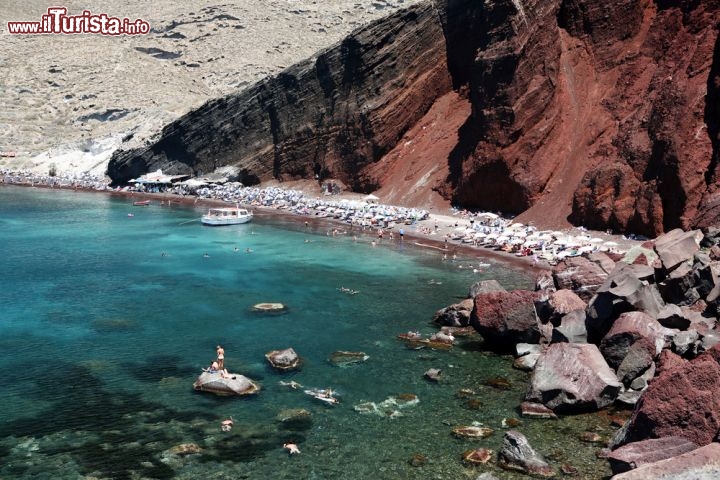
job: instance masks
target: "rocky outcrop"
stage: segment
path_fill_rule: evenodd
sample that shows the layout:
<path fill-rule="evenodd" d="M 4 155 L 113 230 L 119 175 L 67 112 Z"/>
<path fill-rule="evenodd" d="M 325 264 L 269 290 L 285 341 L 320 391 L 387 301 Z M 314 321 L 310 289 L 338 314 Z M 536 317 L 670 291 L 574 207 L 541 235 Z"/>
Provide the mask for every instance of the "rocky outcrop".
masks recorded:
<path fill-rule="evenodd" d="M 585 344 L 556 343 L 550 345 L 537 361 L 526 398 L 527 400 L 541 403 L 557 412 L 576 412 L 600 409 L 611 404 L 619 393 L 621 385 L 616 378 L 615 373 L 610 369 L 595 345 Z"/>
<path fill-rule="evenodd" d="M 663 368 L 650 384 L 638 403 L 619 443 L 621 444 L 653 438 L 672 436 L 679 436 L 699 445 L 706 445 L 716 439 L 720 429 L 720 350 L 716 347 L 689 362 L 679 362 L 668 368 Z"/>
<path fill-rule="evenodd" d="M 711 480 L 720 477 L 720 444 L 713 443 L 670 458 L 645 465 L 633 470 L 614 476 L 612 480 L 647 480 L 678 479 Z"/>
<path fill-rule="evenodd" d="M 650 439 L 638 442 L 628 444 L 613 451 L 608 457 L 613 473 L 620 473 L 686 453 L 698 448 L 698 445 L 681 437 L 665 437 L 657 439 Z"/>
<path fill-rule="evenodd" d="M 433 323 L 440 326 L 464 327 L 469 325 L 471 314 L 474 304 L 472 299 L 466 299 L 459 303 L 451 305 L 437 311 L 433 318 Z"/>

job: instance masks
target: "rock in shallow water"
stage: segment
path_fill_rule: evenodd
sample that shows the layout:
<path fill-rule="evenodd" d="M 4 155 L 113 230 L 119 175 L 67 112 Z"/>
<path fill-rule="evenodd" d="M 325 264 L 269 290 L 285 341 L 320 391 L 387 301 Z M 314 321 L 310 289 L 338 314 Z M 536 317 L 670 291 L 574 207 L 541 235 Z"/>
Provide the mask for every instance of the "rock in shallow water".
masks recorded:
<path fill-rule="evenodd" d="M 220 372 L 203 372 L 197 379 L 193 385 L 195 390 L 208 392 L 223 396 L 253 394 L 260 390 L 259 386 L 243 375 L 231 373 L 225 378 Z"/>
<path fill-rule="evenodd" d="M 300 359 L 295 351 L 291 347 L 283 350 L 276 350 L 268 352 L 265 356 L 266 358 L 274 368 L 285 371 L 297 369 L 300 365 Z"/>
<path fill-rule="evenodd" d="M 363 352 L 336 351 L 331 354 L 329 360 L 333 365 L 341 367 L 364 362 L 370 357 Z"/>
<path fill-rule="evenodd" d="M 555 475 L 554 469 L 539 455 L 533 450 L 525 436 L 521 433 L 515 430 L 511 430 L 505 433 L 502 446 L 498 453 L 498 463 L 501 467 L 512 470 L 517 470 L 532 475 L 543 477 L 551 477 Z"/>

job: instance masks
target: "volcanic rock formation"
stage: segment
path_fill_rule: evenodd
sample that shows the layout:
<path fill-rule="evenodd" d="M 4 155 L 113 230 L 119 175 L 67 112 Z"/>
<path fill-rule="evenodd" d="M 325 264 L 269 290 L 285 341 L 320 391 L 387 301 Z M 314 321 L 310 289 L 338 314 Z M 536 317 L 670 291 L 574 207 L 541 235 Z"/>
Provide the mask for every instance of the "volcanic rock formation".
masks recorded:
<path fill-rule="evenodd" d="M 203 174 L 231 164 L 245 184 L 271 179 L 337 177 L 358 192 L 377 191 L 384 202 L 424 204 L 437 192 L 447 201 L 467 207 L 523 213 L 521 218 L 542 225 L 575 224 L 655 235 L 676 227 L 705 226 L 720 219 L 720 191 L 717 187 L 720 49 L 716 28 L 720 15 L 720 1 L 638 0 L 445 0 L 421 2 L 353 33 L 336 46 L 236 94 L 213 100 L 165 127 L 158 141 L 140 148 L 119 150 L 107 170 L 117 184 L 159 167 L 172 172 Z"/>

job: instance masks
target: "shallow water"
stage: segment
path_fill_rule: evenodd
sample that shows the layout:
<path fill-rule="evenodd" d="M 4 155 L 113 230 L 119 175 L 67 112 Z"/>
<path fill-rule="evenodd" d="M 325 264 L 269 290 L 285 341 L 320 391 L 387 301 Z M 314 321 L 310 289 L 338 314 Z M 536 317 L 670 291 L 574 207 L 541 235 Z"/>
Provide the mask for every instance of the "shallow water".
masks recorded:
<path fill-rule="evenodd" d="M 435 331 L 428 323 L 435 311 L 463 297 L 472 281 L 495 278 L 507 288 L 530 287 L 528 275 L 495 264 L 479 274 L 460 267 L 478 260 L 442 261 L 437 251 L 418 249 L 409 242 L 372 247 L 370 235 L 326 236 L 324 226 L 309 232 L 301 223 L 259 214 L 251 224 L 216 228 L 202 227 L 197 220 L 201 212 L 190 208 L 132 207 L 129 200 L 96 194 L 2 186 L 0 190 L 0 268 L 3 273 L 0 291 L 0 399 L 0 478 L 304 478 L 473 478 L 488 469 L 500 478 L 524 478 L 493 466 L 467 467 L 459 461 L 462 451 L 482 446 L 496 450 L 502 439 L 502 419 L 518 417 L 517 408 L 525 391 L 528 374 L 511 369 L 511 359 L 483 352 L 478 338 L 464 340 L 450 351 L 410 350 L 394 337 L 405 330 Z M 578 433 L 588 429 L 609 437 L 612 431 L 605 416 L 584 415 L 549 421 L 523 419 L 519 428 L 539 452 L 550 457 L 555 468 L 567 462 L 581 470 L 578 478 L 601 478 L 609 473 L 605 463 L 594 458 L 598 445 L 580 443 Z M 220 398 L 191 390 L 195 377 L 213 359 L 217 343 L 226 347 L 226 367 L 260 382 L 262 391 L 251 398 Z M 265 352 L 292 346 L 303 359 L 303 369 L 291 374 L 276 373 L 265 363 Z M 329 407 L 278 382 L 296 380 L 307 387 L 331 387 L 340 393 L 341 404 Z M 378 403 L 397 394 L 416 394 L 420 403 L 402 408 L 385 405 L 378 414 L 359 414 L 353 407 L 364 402 Z M 491 437 L 477 441 L 455 439 L 450 428 L 475 421 L 497 429 Z M 329 364 L 328 357 L 334 350 L 364 351 L 370 358 L 364 363 L 343 368 Z M 309 410 L 312 422 L 289 428 L 277 420 L 278 413 L 291 407 Z M 289 311 L 281 315 L 256 314 L 249 309 L 258 302 L 283 302 Z M 168 451 L 184 442 L 198 444 L 201 453 L 180 456 Z M 444 370 L 440 384 L 427 383 L 422 374 L 431 367 Z M 496 390 L 483 382 L 497 376 L 510 380 L 510 390 Z M 287 441 L 297 442 L 303 454 L 291 457 L 280 447 Z M 221 432 L 219 422 L 231 415 L 235 421 L 232 432 Z M 412 466 L 408 460 L 419 454 L 425 459 L 421 466 Z M 356 296 L 341 293 L 339 286 L 361 291 Z M 461 388 L 475 391 L 470 397 L 457 394 Z"/>

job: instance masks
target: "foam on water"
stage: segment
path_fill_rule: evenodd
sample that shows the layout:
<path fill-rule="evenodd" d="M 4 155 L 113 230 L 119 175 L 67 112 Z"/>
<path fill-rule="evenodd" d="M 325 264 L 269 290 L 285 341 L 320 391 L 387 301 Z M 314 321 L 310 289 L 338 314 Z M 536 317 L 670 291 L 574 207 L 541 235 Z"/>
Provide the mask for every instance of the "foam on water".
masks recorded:
<path fill-rule="evenodd" d="M 0 427 L 0 478 L 294 478 L 456 478 L 481 473 L 459 462 L 462 451 L 480 446 L 497 449 L 502 439 L 501 419 L 516 416 L 528 375 L 510 368 L 511 359 L 482 352 L 477 339 L 465 341 L 448 352 L 408 349 L 394 337 L 407 330 L 435 331 L 428 323 L 435 311 L 463 297 L 472 281 L 495 277 L 507 288 L 531 286 L 525 274 L 494 266 L 479 275 L 442 260 L 438 253 L 399 243 L 372 248 L 370 235 L 327 236 L 324 229 L 307 232 L 302 224 L 258 215 L 252 224 L 217 228 L 202 227 L 197 220 L 200 210 L 131 206 L 128 200 L 93 194 L 4 187 L 0 189 L 1 256 L 0 321 L 0 395 L 3 399 Z M 578 442 L 577 433 L 589 425 L 604 433 L 609 427 L 595 416 L 578 416 L 553 422 L 525 420 L 520 428 L 540 452 L 580 468 L 582 479 L 607 475 L 605 464 L 594 459 L 596 447 Z M 194 379 L 213 358 L 216 344 L 225 346 L 227 367 L 262 384 L 262 392 L 253 398 L 220 398 L 191 391 Z M 272 371 L 264 361 L 265 352 L 292 346 L 304 360 L 302 371 L 285 375 Z M 451 426 L 478 421 L 499 430 L 490 438 L 474 443 L 451 437 Z M 310 388 L 334 388 L 342 403 L 331 407 L 278 382 L 294 380 Z M 340 369 L 327 361 L 335 350 L 365 351 L 368 361 Z M 281 410 L 303 408 L 312 414 L 312 423 L 290 428 L 276 419 Z M 282 302 L 289 307 L 285 314 L 258 314 L 250 309 L 259 302 Z M 401 409 L 388 407 L 387 398 L 415 394 L 420 401 Z M 507 378 L 513 387 L 502 391 L 483 385 L 486 379 L 497 376 Z M 170 449 L 185 442 L 199 445 L 201 453 L 178 456 Z M 427 383 L 422 374 L 432 367 L 444 370 L 441 384 Z M 389 414 L 364 415 L 352 407 L 374 404 Z M 287 440 L 298 443 L 303 454 L 290 457 L 281 447 Z M 236 422 L 232 432 L 221 432 L 219 422 L 231 415 Z M 428 459 L 421 467 L 408 463 L 417 453 Z M 500 478 L 520 477 L 488 466 Z M 342 293 L 339 286 L 361 291 L 356 296 Z M 475 391 L 469 398 L 457 393 L 461 388 Z"/>

